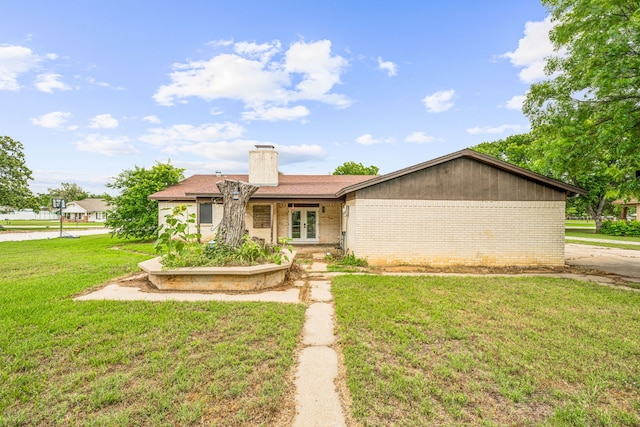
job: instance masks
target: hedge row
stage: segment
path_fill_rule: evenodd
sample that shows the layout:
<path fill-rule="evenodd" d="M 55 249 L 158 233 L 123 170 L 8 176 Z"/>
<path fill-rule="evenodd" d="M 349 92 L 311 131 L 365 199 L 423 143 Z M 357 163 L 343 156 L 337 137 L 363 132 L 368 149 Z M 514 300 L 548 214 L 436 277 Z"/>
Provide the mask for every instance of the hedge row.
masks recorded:
<path fill-rule="evenodd" d="M 600 230 L 601 234 L 616 236 L 621 236 L 640 237 L 640 221 L 604 221 L 602 225 Z"/>

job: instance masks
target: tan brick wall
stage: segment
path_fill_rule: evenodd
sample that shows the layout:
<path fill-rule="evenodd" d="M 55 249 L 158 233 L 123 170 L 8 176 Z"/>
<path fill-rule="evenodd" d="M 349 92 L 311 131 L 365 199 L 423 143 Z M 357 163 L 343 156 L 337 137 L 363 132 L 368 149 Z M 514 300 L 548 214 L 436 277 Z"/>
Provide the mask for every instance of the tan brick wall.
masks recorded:
<path fill-rule="evenodd" d="M 365 258 L 373 265 L 454 265 L 523 266 L 540 265 L 559 266 L 564 265 L 564 215 L 565 203 L 557 201 L 455 201 L 369 200 L 357 199 L 349 202 L 349 214 L 347 218 L 347 249 L 358 257 Z"/>
<path fill-rule="evenodd" d="M 341 213 L 342 205 L 338 203 L 336 204 L 320 204 L 318 211 L 318 230 L 319 244 L 338 244 L 341 239 Z M 277 237 L 289 237 L 289 209 L 287 203 L 277 204 Z M 324 206 L 325 211 L 321 212 Z"/>
<path fill-rule="evenodd" d="M 319 244 L 336 244 L 340 242 L 341 238 L 341 204 L 321 204 L 318 215 L 319 215 Z M 324 207 L 324 212 L 321 211 Z"/>

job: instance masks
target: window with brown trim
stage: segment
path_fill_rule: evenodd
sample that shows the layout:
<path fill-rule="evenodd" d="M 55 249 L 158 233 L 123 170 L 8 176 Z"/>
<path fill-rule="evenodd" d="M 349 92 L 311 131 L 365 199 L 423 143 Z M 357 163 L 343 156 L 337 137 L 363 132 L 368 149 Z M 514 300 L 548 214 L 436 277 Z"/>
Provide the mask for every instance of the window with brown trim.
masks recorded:
<path fill-rule="evenodd" d="M 212 204 L 210 203 L 203 203 L 199 204 L 199 224 L 211 224 L 213 223 L 213 219 Z"/>
<path fill-rule="evenodd" d="M 270 228 L 271 224 L 271 207 L 268 205 L 253 205 L 253 229 L 264 228 Z"/>

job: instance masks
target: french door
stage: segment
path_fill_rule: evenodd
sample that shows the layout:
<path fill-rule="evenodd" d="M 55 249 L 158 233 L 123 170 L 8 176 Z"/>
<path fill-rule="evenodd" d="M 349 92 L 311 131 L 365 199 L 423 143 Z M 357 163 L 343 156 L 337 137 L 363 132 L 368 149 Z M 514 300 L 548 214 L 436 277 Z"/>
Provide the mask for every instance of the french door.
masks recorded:
<path fill-rule="evenodd" d="M 318 232 L 318 208 L 295 208 L 290 211 L 289 231 L 289 235 L 293 243 L 319 243 Z"/>

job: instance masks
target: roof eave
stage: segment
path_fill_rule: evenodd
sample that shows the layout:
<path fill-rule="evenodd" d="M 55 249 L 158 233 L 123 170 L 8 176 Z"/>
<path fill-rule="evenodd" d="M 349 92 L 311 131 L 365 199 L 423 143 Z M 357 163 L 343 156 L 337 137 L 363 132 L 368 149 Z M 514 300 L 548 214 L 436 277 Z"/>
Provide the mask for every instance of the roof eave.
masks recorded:
<path fill-rule="evenodd" d="M 519 176 L 524 177 L 563 191 L 568 195 L 575 194 L 585 195 L 588 193 L 584 189 L 559 181 L 508 163 L 490 156 L 468 149 L 464 149 L 459 151 L 387 174 L 353 185 L 344 188 L 335 195 L 339 197 L 351 192 L 355 191 L 396 178 L 424 169 L 453 160 L 466 157 L 485 163 L 504 170 Z"/>

